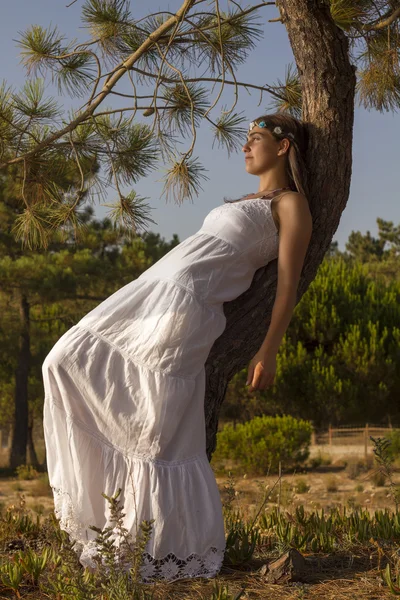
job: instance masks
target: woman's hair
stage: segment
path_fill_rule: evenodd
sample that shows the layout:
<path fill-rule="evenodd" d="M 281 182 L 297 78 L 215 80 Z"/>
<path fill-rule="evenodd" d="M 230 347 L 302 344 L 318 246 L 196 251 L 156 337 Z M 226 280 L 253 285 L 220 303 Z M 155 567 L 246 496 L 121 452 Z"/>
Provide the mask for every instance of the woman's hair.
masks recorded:
<path fill-rule="evenodd" d="M 290 145 L 287 153 L 287 173 L 290 183 L 290 188 L 294 191 L 302 193 L 307 197 L 309 192 L 308 185 L 308 171 L 306 163 L 306 155 L 309 137 L 307 125 L 288 114 L 282 113 L 275 113 L 261 116 L 253 121 L 256 125 L 260 122 L 264 122 L 266 127 L 272 134 L 276 140 L 284 139 L 288 133 L 293 133 L 293 139 L 289 138 Z M 274 132 L 274 127 L 280 127 L 283 132 L 279 134 Z"/>

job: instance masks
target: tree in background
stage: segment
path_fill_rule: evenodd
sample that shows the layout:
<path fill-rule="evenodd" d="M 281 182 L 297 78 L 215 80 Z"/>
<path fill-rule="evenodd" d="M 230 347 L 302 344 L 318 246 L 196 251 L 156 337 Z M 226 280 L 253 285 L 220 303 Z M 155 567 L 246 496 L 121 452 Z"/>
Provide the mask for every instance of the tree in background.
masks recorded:
<path fill-rule="evenodd" d="M 53 100 L 44 98 L 42 83 L 37 79 L 30 82 L 17 94 L 3 87 L 0 99 L 1 168 L 12 171 L 19 186 L 19 200 L 23 208 L 12 231 L 29 245 L 47 245 L 53 231 L 71 222 L 78 234 L 81 217 L 79 207 L 84 194 L 97 195 L 104 184 L 97 171 L 83 169 L 83 163 L 96 157 L 105 172 L 107 185 L 114 185 L 117 201 L 111 206 L 113 223 L 130 227 L 132 233 L 147 220 L 145 205 L 133 190 L 123 194 L 122 186 L 132 184 L 155 168 L 157 156 L 169 163 L 164 191 L 178 203 L 193 196 L 199 190 L 205 171 L 194 154 L 197 128 L 204 118 L 213 128 L 217 141 L 230 152 L 242 144 L 245 132 L 243 117 L 236 112 L 238 93 L 243 87 L 271 95 L 273 109 L 287 111 L 308 123 L 310 138 L 306 159 L 312 173 L 308 196 L 314 220 L 314 231 L 299 284 L 297 303 L 314 279 L 338 225 L 349 195 L 352 161 L 352 134 L 355 97 L 366 107 L 389 111 L 399 107 L 399 7 L 397 2 L 377 0 L 327 0 L 319 3 L 308 0 L 279 0 L 242 8 L 234 0 L 227 1 L 227 10 L 221 11 L 218 0 L 207 5 L 201 0 L 184 0 L 175 13 L 161 11 L 138 21 L 132 17 L 128 0 L 85 0 L 81 16 L 92 37 L 85 43 L 67 43 L 57 28 L 30 27 L 20 38 L 23 60 L 29 74 L 54 77 L 63 93 L 83 97 L 83 105 L 65 120 Z M 257 272 L 250 289 L 226 306 L 227 328 L 214 345 L 206 363 L 206 402 L 207 446 L 209 458 L 214 448 L 219 411 L 229 379 L 253 357 L 263 338 L 270 320 L 276 285 L 276 260 Z M 262 32 L 263 10 L 277 6 L 280 15 L 268 20 L 283 24 L 294 54 L 297 70 L 288 69 L 284 83 L 276 86 L 237 81 L 234 70 L 244 61 Z M 74 164 L 80 182 L 66 191 L 53 177 L 65 160 Z M 214 114 L 226 85 L 234 91 L 232 106 L 215 118 Z M 131 82 L 131 93 L 126 94 L 117 89 L 123 77 Z M 126 99 L 127 105 L 115 108 L 105 107 L 105 101 Z M 177 143 L 190 132 L 189 146 L 179 154 Z M 138 122 L 138 116 L 151 118 L 150 126 Z M 213 97 L 207 85 L 219 84 Z"/>
<path fill-rule="evenodd" d="M 331 423 L 337 425 L 352 423 L 360 425 L 360 414 L 363 422 L 376 423 L 400 423 L 398 392 L 400 385 L 400 283 L 398 278 L 371 273 L 370 263 L 363 264 L 358 260 L 346 260 L 340 257 L 325 258 L 315 279 L 297 306 L 277 356 L 277 374 L 274 386 L 267 390 L 250 394 L 246 385 L 246 369 L 240 371 L 231 379 L 221 413 L 224 420 L 243 422 L 256 416 L 286 414 L 311 420 L 317 429 L 325 428 Z"/>
<path fill-rule="evenodd" d="M 2 310 L 2 322 L 0 326 L 0 393 L 0 424 L 12 424 L 12 444 L 10 456 L 10 465 L 13 469 L 20 464 L 26 464 L 26 453 L 29 446 L 31 462 L 37 467 L 38 463 L 32 437 L 33 421 L 42 416 L 43 401 L 42 364 L 51 347 L 64 332 L 72 326 L 87 312 L 119 288 L 138 276 L 162 254 L 178 243 L 176 237 L 170 245 L 160 239 L 160 235 L 150 234 L 132 239 L 114 228 L 110 220 L 96 221 L 93 217 L 93 208 L 87 207 L 81 215 L 81 221 L 85 226 L 78 243 L 74 242 L 74 232 L 71 226 L 65 225 L 63 230 L 55 230 L 46 250 L 41 249 L 31 250 L 22 248 L 22 244 L 15 240 L 11 232 L 15 221 L 20 217 L 19 204 L 12 196 L 14 184 L 3 179 L 0 189 L 0 306 Z"/>

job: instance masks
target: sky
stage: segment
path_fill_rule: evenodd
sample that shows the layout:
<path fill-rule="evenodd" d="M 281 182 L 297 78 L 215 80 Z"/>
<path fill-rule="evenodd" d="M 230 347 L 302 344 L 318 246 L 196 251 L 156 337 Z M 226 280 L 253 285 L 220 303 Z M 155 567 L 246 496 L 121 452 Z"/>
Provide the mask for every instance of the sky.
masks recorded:
<path fill-rule="evenodd" d="M 349 198 L 333 240 L 338 242 L 340 250 L 345 250 L 345 244 L 352 230 L 377 235 L 378 229 L 376 221 L 378 217 L 398 225 L 400 221 L 400 206 L 397 176 L 400 162 L 400 122 L 399 113 L 366 110 L 356 101 L 353 135 L 353 156 L 352 177 Z M 168 242 L 175 233 L 181 242 L 201 228 L 204 219 L 211 209 L 223 203 L 224 197 L 235 198 L 258 190 L 258 178 L 246 173 L 243 152 L 234 153 L 228 158 L 227 151 L 215 145 L 212 149 L 213 137 L 208 124 L 201 124 L 194 153 L 207 170 L 208 180 L 204 182 L 198 196 L 179 204 L 162 196 L 162 177 L 166 168 L 161 162 L 159 168 L 137 182 L 133 187 L 140 196 L 144 197 L 151 208 L 150 216 L 157 224 L 149 223 L 146 229 L 161 235 Z M 82 27 L 80 16 L 83 0 L 78 0 L 68 8 L 69 0 L 16 0 L 8 4 L 0 23 L 1 78 L 18 90 L 28 77 L 20 61 L 20 50 L 15 41 L 20 33 L 34 23 L 45 27 L 57 25 L 68 39 L 76 38 L 80 41 L 88 39 L 88 33 Z M 263 7 L 264 35 L 244 64 L 240 66 L 236 74 L 238 80 L 257 85 L 278 84 L 278 79 L 283 80 L 289 63 L 295 64 L 285 27 L 281 23 L 267 22 L 279 16 L 276 6 Z M 242 88 L 236 110 L 243 113 L 249 121 L 268 112 L 273 112 L 270 108 L 271 97 L 266 93 L 260 106 L 259 92 L 249 93 Z M 131 11 L 134 19 L 159 10 L 175 10 L 182 4 L 178 1 L 147 0 L 139 3 L 132 0 Z M 233 102 L 232 86 L 227 86 L 220 108 Z M 96 205 L 94 213 L 100 218 L 105 217 L 109 209 Z M 58 101 L 70 108 L 71 99 L 59 95 Z M 115 202 L 117 198 L 111 189 L 106 202 Z M 106 106 L 116 108 L 121 105 L 112 99 Z M 55 89 L 48 83 L 48 92 L 57 98 Z M 255 3 L 251 0 L 240 5 L 246 7 Z"/>

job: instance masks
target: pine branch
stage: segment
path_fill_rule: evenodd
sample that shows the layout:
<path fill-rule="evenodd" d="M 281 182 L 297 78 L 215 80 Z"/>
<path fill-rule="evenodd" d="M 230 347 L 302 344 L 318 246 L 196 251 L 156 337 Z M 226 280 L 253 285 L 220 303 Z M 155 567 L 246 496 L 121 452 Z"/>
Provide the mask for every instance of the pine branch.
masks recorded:
<path fill-rule="evenodd" d="M 109 94 L 111 90 L 121 78 L 137 61 L 148 49 L 156 43 L 159 37 L 179 22 L 185 13 L 195 2 L 195 0 L 184 0 L 183 4 L 176 14 L 159 27 L 148 39 L 144 41 L 140 48 L 127 59 L 117 66 L 109 80 L 103 87 L 102 91 L 88 108 L 66 126 L 49 136 L 34 148 L 25 154 L 6 161 L 0 164 L 0 169 L 9 165 L 21 163 L 25 159 L 32 157 L 66 134 L 67 134 L 88 118 L 104 100 Z"/>
<path fill-rule="evenodd" d="M 225 80 L 224 84 L 231 85 L 235 85 L 246 88 L 259 90 L 262 91 L 267 92 L 279 99 L 283 99 L 283 96 L 276 92 L 273 87 L 265 85 L 266 86 L 258 86 L 258 85 L 241 82 L 237 82 L 228 80 Z M 196 78 L 185 78 L 186 83 L 199 82 L 222 83 L 222 79 L 217 77 L 198 77 Z M 132 70 L 147 77 L 156 79 L 157 75 L 142 70 L 132 66 Z M 180 81 L 177 79 L 169 78 L 162 75 L 162 79 L 164 83 L 176 83 Z M 274 86 L 277 87 L 283 87 L 281 86 Z"/>
<path fill-rule="evenodd" d="M 399 7 L 389 16 L 386 18 L 375 24 L 365 25 L 361 27 L 365 31 L 378 30 L 383 29 L 388 27 L 397 20 L 400 16 L 400 7 Z"/>

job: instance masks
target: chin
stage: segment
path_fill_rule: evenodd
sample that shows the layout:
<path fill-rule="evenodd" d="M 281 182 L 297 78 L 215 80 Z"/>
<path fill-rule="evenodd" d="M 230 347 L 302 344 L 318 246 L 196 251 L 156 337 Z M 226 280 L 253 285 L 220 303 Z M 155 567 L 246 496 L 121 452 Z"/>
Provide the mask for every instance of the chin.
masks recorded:
<path fill-rule="evenodd" d="M 253 166 L 249 164 L 246 162 L 245 166 L 245 170 L 250 174 L 257 174 L 257 169 Z"/>

